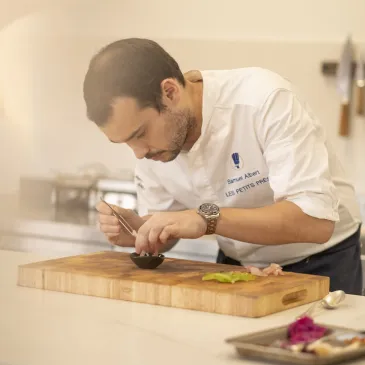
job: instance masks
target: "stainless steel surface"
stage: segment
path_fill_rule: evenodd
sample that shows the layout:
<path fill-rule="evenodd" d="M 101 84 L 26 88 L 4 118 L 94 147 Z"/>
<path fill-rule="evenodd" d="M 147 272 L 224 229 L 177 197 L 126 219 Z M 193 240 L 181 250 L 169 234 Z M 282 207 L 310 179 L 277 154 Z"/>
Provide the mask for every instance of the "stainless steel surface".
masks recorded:
<path fill-rule="evenodd" d="M 353 50 L 352 41 L 349 35 L 344 45 L 341 57 L 337 74 L 337 89 L 342 99 L 342 103 L 348 103 L 350 99 L 351 92 L 352 78 L 352 68 Z"/>
<path fill-rule="evenodd" d="M 287 326 L 282 326 L 271 329 L 226 339 L 226 342 L 234 346 L 239 354 L 247 359 L 249 358 L 261 360 L 265 360 L 270 362 L 275 361 L 279 364 L 285 363 L 303 365 L 326 365 L 340 363 L 365 356 L 365 345 L 357 349 L 345 352 L 334 354 L 330 356 L 319 357 L 309 353 L 297 352 L 290 351 L 276 347 L 270 346 L 274 341 L 287 339 Z M 318 325 L 325 327 L 340 334 L 344 331 L 350 333 L 360 333 L 353 329 L 318 323 Z"/>
<path fill-rule="evenodd" d="M 306 311 L 300 316 L 297 318 L 305 316 L 311 316 L 316 309 L 320 306 L 327 309 L 333 309 L 337 308 L 340 304 L 344 300 L 346 296 L 345 292 L 341 290 L 336 290 L 338 291 L 331 292 L 328 294 L 321 300 L 315 303 Z"/>
<path fill-rule="evenodd" d="M 121 180 L 111 179 L 99 179 L 96 184 L 96 188 L 101 191 L 106 191 L 120 193 L 131 193 L 136 194 L 136 187 L 134 181 L 125 180 L 125 181 Z"/>
<path fill-rule="evenodd" d="M 357 82 L 357 86 L 360 87 L 364 87 L 365 85 L 364 63 L 364 60 L 361 52 L 359 52 L 359 55 L 356 68 L 356 73 L 355 77 Z"/>
<path fill-rule="evenodd" d="M 333 309 L 337 307 L 345 298 L 346 296 L 345 292 L 341 290 L 338 290 L 330 293 L 323 299 L 322 304 L 325 308 L 329 309 Z"/>
<path fill-rule="evenodd" d="M 358 57 L 356 69 L 356 76 L 355 74 L 357 88 L 356 90 L 357 94 L 356 103 L 357 101 L 356 110 L 357 115 L 364 115 L 365 111 L 365 101 L 364 96 L 365 80 L 364 61 L 363 56 L 361 51 L 360 50 Z"/>
<path fill-rule="evenodd" d="M 111 203 L 122 207 L 128 209 L 137 210 L 137 194 L 136 187 L 133 181 L 117 179 L 99 179 L 96 184 L 96 193 L 90 197 L 90 207 L 94 207 L 101 198 L 107 199 Z"/>
<path fill-rule="evenodd" d="M 42 176 L 20 176 L 19 192 L 20 200 L 24 203 L 28 203 L 34 207 L 38 207 L 43 208 L 51 204 L 60 207 L 80 208 L 84 209 L 88 208 L 92 210 L 100 199 L 101 196 L 112 203 L 125 208 L 135 210 L 137 206 L 137 198 L 136 187 L 133 181 L 133 173 L 124 172 L 119 174 L 113 178 L 108 178 L 109 174 L 101 168 L 96 166 L 92 166 L 87 169 L 85 168 L 77 174 L 65 174 L 57 173 L 54 177 L 50 176 L 46 177 Z"/>

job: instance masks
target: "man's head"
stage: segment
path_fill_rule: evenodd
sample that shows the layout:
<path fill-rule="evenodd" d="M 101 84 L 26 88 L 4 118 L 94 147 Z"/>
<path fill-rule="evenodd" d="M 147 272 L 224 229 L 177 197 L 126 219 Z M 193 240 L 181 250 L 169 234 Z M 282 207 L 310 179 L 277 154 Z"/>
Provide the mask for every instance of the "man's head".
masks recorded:
<path fill-rule="evenodd" d="M 112 43 L 103 48 L 91 60 L 84 82 L 84 99 L 86 103 L 88 118 L 96 123 L 99 127 L 112 142 L 121 143 L 127 143 L 133 150 L 137 158 L 151 158 L 165 162 L 173 160 L 180 153 L 188 135 L 195 122 L 185 88 L 186 84 L 184 77 L 176 61 L 160 46 L 155 41 L 133 38 L 120 40 Z"/>

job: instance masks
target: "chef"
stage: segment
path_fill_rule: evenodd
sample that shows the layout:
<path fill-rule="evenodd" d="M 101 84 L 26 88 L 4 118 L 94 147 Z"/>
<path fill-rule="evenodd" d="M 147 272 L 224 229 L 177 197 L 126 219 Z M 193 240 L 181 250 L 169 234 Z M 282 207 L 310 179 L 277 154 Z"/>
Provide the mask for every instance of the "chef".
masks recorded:
<path fill-rule="evenodd" d="M 84 95 L 88 117 L 112 143 L 126 143 L 133 151 L 138 160 L 136 167 L 135 180 L 138 190 L 139 213 L 115 207 L 137 232 L 136 238 L 125 232 L 104 202 L 98 205 L 100 228 L 112 244 L 134 247 L 137 253 L 147 252 L 152 253 L 168 251 L 181 238 L 197 239 L 205 235 L 215 235 L 219 246 L 217 262 L 226 264 L 264 267 L 272 263 L 280 264 L 285 271 L 330 276 L 330 290 L 340 289 L 352 294 L 362 294 L 362 273 L 359 241 L 361 221 L 353 187 L 327 138 L 320 122 L 291 82 L 269 70 L 253 67 L 229 70 L 193 71 L 184 76 L 175 60 L 156 42 L 146 39 L 131 38 L 116 41 L 102 48 L 91 60 L 84 82 Z"/>

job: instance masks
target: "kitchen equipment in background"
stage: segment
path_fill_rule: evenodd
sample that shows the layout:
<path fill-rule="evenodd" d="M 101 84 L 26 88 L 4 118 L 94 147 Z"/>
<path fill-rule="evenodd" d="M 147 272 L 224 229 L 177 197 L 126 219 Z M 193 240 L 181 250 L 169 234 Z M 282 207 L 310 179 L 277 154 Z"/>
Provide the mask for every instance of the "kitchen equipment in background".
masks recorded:
<path fill-rule="evenodd" d="M 111 203 L 127 209 L 137 210 L 137 191 L 134 182 L 134 171 L 128 169 L 116 171 L 112 173 L 102 164 L 92 163 L 79 168 L 74 172 L 68 172 L 52 171 L 52 175 L 46 178 L 41 176 L 23 176 L 20 178 L 19 195 L 21 204 L 41 209 L 46 208 L 88 210 L 94 210 L 101 197 L 107 200 Z"/>
<path fill-rule="evenodd" d="M 365 81 L 364 60 L 363 56 L 361 52 L 359 52 L 359 56 L 357 61 L 356 70 L 356 82 L 357 88 L 356 111 L 358 115 L 364 115 L 365 107 L 364 102 L 365 104 L 365 98 L 364 100 L 365 92 Z"/>
<path fill-rule="evenodd" d="M 345 137 L 349 135 L 350 113 L 350 109 L 352 89 L 352 79 L 353 81 L 352 72 L 353 50 L 352 40 L 350 36 L 348 36 L 342 52 L 341 58 L 337 72 L 337 89 L 341 97 L 340 123 L 339 132 L 340 136 L 345 136 Z"/>
<path fill-rule="evenodd" d="M 18 285 L 32 288 L 80 294 L 166 306 L 245 317 L 261 317 L 322 299 L 329 291 L 329 277 L 286 272 L 282 275 L 276 276 L 258 277 L 254 280 L 248 282 L 224 283 L 202 280 L 204 274 L 211 272 L 232 271 L 232 265 L 226 265 L 170 258 L 165 258 L 163 265 L 153 270 L 143 270 L 136 267 L 127 252 L 112 252 L 108 251 L 39 262 L 18 266 Z M 235 267 L 236 272 L 245 269 L 241 267 Z"/>
<path fill-rule="evenodd" d="M 21 176 L 19 186 L 18 201 L 21 206 L 30 208 L 38 211 L 52 209 L 73 208 L 87 210 L 92 196 L 95 195 L 95 181 L 87 177 L 79 176 L 75 174 L 58 174 L 54 177 L 30 176 Z"/>
<path fill-rule="evenodd" d="M 93 210 L 102 197 L 111 204 L 117 205 L 123 208 L 128 209 L 137 210 L 137 191 L 134 182 L 134 171 L 131 169 L 119 169 L 112 172 L 107 169 L 103 164 L 94 163 L 92 164 L 86 165 L 79 170 L 79 174 L 81 174 L 94 177 L 95 181 L 95 188 L 89 196 L 89 200 L 88 205 L 89 209 Z"/>
<path fill-rule="evenodd" d="M 52 207 L 55 201 L 55 196 L 54 191 L 53 180 L 49 178 L 38 176 L 40 177 L 32 176 L 21 176 L 19 182 L 19 187 L 18 202 L 20 206 L 25 207 L 30 207 L 36 209 L 48 209 Z"/>
<path fill-rule="evenodd" d="M 123 175 L 116 178 L 109 178 L 99 179 L 96 183 L 96 191 L 95 195 L 90 196 L 90 200 L 89 205 L 91 209 L 95 208 L 96 204 L 102 198 L 110 203 L 121 207 L 127 209 L 131 209 L 137 212 L 137 192 L 135 184 L 133 180 L 128 180 L 131 178 L 128 176 L 123 176 Z"/>
<path fill-rule="evenodd" d="M 58 174 L 55 179 L 53 183 L 55 191 L 55 205 L 56 209 L 63 208 L 81 209 L 86 210 L 89 208 L 89 203 L 91 195 L 95 194 L 95 190 L 96 179 L 86 176 L 81 176 L 70 174 Z"/>
<path fill-rule="evenodd" d="M 81 209 L 86 210 L 90 208 L 90 201 L 92 201 L 96 194 L 96 185 L 98 180 L 109 175 L 109 171 L 103 164 L 97 163 L 88 163 L 76 169 L 76 172 L 67 172 L 53 171 L 54 175 L 54 186 L 56 198 L 55 203 L 56 208 L 64 208 Z"/>
<path fill-rule="evenodd" d="M 127 209 L 137 210 L 137 192 L 134 182 L 130 181 L 107 178 L 97 179 L 92 179 L 74 174 L 63 174 L 62 177 L 48 178 L 23 176 L 20 178 L 19 191 L 19 202 L 22 206 L 31 207 L 38 210 L 54 208 L 58 209 L 69 208 L 81 210 L 94 210 L 97 203 L 103 198 L 112 204 L 120 206 Z"/>

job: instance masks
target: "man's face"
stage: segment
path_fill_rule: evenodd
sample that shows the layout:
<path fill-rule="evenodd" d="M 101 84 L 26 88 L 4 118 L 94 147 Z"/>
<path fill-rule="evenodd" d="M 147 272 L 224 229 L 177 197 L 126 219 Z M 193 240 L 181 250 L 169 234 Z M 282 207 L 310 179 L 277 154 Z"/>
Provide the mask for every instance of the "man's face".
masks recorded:
<path fill-rule="evenodd" d="M 168 88 L 165 96 L 163 93 L 163 102 L 165 109 L 159 112 L 154 108 L 150 107 L 140 108 L 137 102 L 134 98 L 119 98 L 114 102 L 112 115 L 106 125 L 100 128 L 112 142 L 119 143 L 127 143 L 132 149 L 138 159 L 146 158 L 164 162 L 172 161 L 178 156 L 182 149 L 188 134 L 194 124 L 194 118 L 189 108 L 183 105 L 182 99 L 180 94 L 181 90 L 174 89 L 176 85 L 169 88 L 169 85 L 164 85 Z"/>

